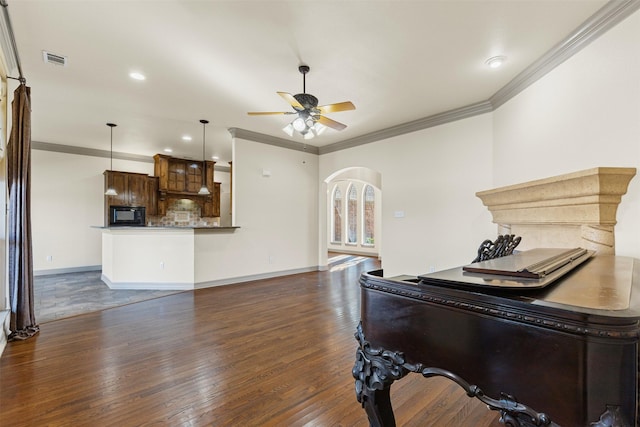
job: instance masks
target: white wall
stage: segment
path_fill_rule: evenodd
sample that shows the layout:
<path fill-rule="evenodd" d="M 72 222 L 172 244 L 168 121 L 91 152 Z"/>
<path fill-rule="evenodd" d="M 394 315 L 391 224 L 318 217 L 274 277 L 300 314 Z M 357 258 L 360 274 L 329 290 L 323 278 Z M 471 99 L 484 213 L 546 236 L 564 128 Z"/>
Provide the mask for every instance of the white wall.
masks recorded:
<path fill-rule="evenodd" d="M 640 167 L 640 11 L 628 18 L 494 112 L 494 179 L 495 187 L 597 167 Z M 617 254 L 640 258 L 640 176 L 632 178 L 627 195 L 623 196 L 618 211 L 615 237 Z"/>
<path fill-rule="evenodd" d="M 324 180 L 335 172 L 348 167 L 365 166 L 382 173 L 382 234 L 384 241 L 381 256 L 385 276 L 426 274 L 431 268 L 438 270 L 469 263 L 476 256 L 476 249 L 484 239 L 496 236 L 495 226 L 490 222 L 490 215 L 474 192 L 492 188 L 492 114 L 486 114 L 362 146 L 327 154 L 320 156 L 320 179 Z M 401 211 L 405 217 L 396 217 Z"/>
<path fill-rule="evenodd" d="M 109 159 L 105 158 L 61 153 L 38 150 L 32 150 L 32 221 L 34 274 L 41 274 L 101 265 L 101 231 L 91 226 L 103 226 L 104 216 L 104 182 L 103 172 L 109 168 Z M 153 163 L 147 163 L 121 160 L 115 159 L 114 170 L 153 174 Z M 51 256 L 51 261 L 47 261 L 47 256 Z"/>
<path fill-rule="evenodd" d="M 224 263 L 229 277 L 253 275 L 318 267 L 318 237 L 317 233 L 318 213 L 318 156 L 306 153 L 240 139 L 234 139 L 233 179 L 235 214 L 235 225 L 240 227 L 232 235 L 220 236 L 219 240 L 225 242 L 223 247 L 210 248 L 211 258 Z M 204 272 L 196 272 L 196 282 L 211 280 Z M 263 176 L 263 170 L 271 173 L 269 177 Z"/>

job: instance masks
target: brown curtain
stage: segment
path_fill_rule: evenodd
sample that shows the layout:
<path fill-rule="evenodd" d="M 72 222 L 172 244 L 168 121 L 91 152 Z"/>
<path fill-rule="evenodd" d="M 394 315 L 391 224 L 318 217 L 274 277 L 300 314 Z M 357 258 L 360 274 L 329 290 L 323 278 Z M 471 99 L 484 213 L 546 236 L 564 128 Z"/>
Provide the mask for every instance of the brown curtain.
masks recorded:
<path fill-rule="evenodd" d="M 12 104 L 12 129 L 7 149 L 8 177 L 7 175 L 9 204 L 8 215 L 9 263 L 8 268 L 9 294 L 11 311 L 9 340 L 21 340 L 29 338 L 39 332 L 39 327 L 36 323 L 34 309 L 32 242 L 30 205 L 31 163 L 31 121 L 30 88 L 23 83 L 14 91 L 14 98 Z"/>

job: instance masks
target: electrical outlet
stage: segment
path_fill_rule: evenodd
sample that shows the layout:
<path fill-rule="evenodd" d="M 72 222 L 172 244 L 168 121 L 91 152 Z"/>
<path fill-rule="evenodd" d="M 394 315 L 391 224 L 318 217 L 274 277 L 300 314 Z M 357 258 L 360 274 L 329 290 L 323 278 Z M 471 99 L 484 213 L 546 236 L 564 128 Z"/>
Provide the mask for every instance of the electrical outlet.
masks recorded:
<path fill-rule="evenodd" d="M 48 262 L 52 262 L 52 255 L 47 255 L 46 257 L 46 261 Z"/>
<path fill-rule="evenodd" d="M 160 264 L 160 269 L 164 269 L 165 265 L 164 262 L 161 261 Z"/>

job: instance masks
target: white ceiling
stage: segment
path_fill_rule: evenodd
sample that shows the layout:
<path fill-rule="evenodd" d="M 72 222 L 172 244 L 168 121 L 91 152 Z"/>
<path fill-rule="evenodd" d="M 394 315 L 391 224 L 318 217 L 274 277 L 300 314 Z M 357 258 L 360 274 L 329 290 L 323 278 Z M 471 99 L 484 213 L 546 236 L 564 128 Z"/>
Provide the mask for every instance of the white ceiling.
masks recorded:
<path fill-rule="evenodd" d="M 329 130 L 306 144 L 321 147 L 481 101 L 485 101 L 607 3 L 603 0 L 335 1 L 132 1 L 87 0 L 83 1 L 9 0 L 9 9 L 26 83 L 32 87 L 32 137 L 34 141 L 109 150 L 109 130 L 105 122 L 115 122 L 113 151 L 150 156 L 170 146 L 177 157 L 202 158 L 202 119 L 207 119 L 207 156 L 218 154 L 222 165 L 231 159 L 229 128 L 236 127 L 302 143 L 301 136 L 288 137 L 281 129 L 291 120 L 291 116 L 247 116 L 247 111 L 293 111 L 275 91 L 302 93 L 302 78 L 297 65 L 304 63 L 312 68 L 306 79 L 306 91 L 318 97 L 321 105 L 350 100 L 357 109 L 327 115 L 348 126 L 344 131 Z M 68 57 L 68 67 L 44 63 L 42 50 Z M 491 70 L 484 61 L 497 54 L 509 57 L 503 67 Z M 135 81 L 127 76 L 133 70 L 146 74 L 146 81 Z M 185 133 L 194 137 L 188 144 L 180 139 Z"/>

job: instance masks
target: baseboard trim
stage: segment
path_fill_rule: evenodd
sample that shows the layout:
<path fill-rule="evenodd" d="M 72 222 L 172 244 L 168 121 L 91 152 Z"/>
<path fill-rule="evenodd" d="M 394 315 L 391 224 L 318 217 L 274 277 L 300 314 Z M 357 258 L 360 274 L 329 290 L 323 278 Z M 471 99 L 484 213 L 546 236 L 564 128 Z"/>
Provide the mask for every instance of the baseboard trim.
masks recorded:
<path fill-rule="evenodd" d="M 86 272 L 95 271 L 102 271 L 102 265 L 95 265 L 93 266 L 88 266 L 65 268 L 54 269 L 40 270 L 34 270 L 33 275 L 35 276 L 39 276 L 54 275 L 72 273 Z"/>
<path fill-rule="evenodd" d="M 242 276 L 225 279 L 203 282 L 195 284 L 195 289 L 202 289 L 211 287 L 222 286 L 247 282 L 272 278 L 317 271 L 321 271 L 320 266 L 310 266 L 310 267 L 272 272 L 252 275 Z"/>
<path fill-rule="evenodd" d="M 101 279 L 110 289 L 117 290 L 158 290 L 165 291 L 174 290 L 178 291 L 189 290 L 194 290 L 194 283 L 176 282 L 161 283 L 153 282 L 113 282 L 107 278 L 103 273 Z"/>

